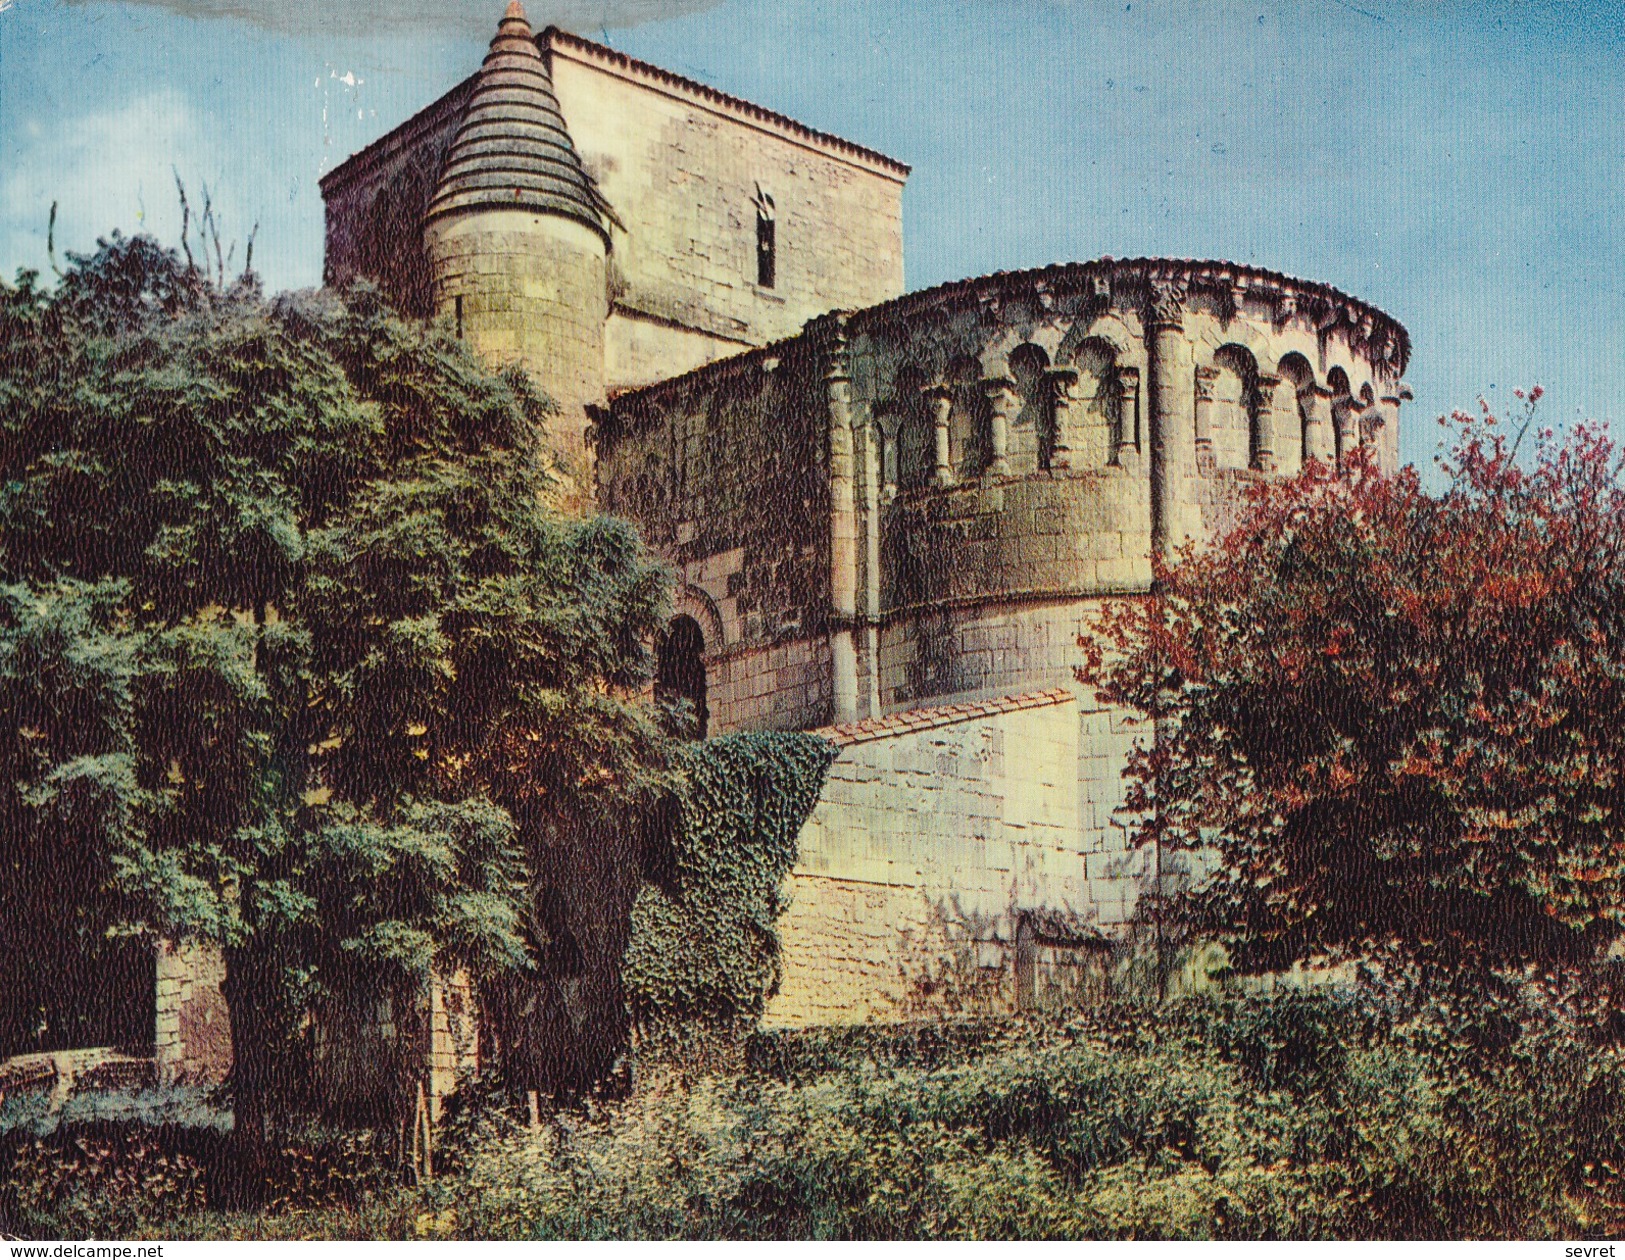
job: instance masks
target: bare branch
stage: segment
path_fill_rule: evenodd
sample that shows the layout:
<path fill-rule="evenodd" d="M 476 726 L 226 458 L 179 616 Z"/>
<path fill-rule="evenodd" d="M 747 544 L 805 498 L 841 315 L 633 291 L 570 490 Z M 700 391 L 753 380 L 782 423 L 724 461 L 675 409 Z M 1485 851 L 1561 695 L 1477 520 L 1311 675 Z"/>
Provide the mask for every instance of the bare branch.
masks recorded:
<path fill-rule="evenodd" d="M 55 275 L 60 279 L 64 278 L 64 273 L 57 264 L 54 245 L 54 236 L 59 204 L 53 200 L 49 214 L 47 248 L 49 263 Z"/>
<path fill-rule="evenodd" d="M 224 261 L 221 249 L 218 220 L 212 205 L 212 195 L 206 183 L 204 189 L 204 210 L 200 222 L 200 231 L 204 232 L 204 252 L 206 266 L 209 247 L 212 241 L 215 256 L 216 288 L 224 288 Z"/>
<path fill-rule="evenodd" d="M 177 170 L 172 167 L 182 210 L 183 218 L 181 230 L 181 240 L 189 270 L 196 271 L 197 267 L 192 253 L 189 241 L 190 219 L 190 207 L 185 188 Z"/>

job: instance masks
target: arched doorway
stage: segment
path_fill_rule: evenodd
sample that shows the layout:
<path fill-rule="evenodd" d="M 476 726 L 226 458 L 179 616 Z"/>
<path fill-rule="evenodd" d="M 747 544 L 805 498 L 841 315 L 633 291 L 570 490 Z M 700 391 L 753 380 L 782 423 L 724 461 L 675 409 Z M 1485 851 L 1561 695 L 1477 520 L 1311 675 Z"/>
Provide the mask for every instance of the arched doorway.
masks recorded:
<path fill-rule="evenodd" d="M 690 616 L 681 615 L 673 619 L 658 646 L 655 697 L 659 704 L 672 704 L 686 699 L 692 707 L 694 718 L 692 738 L 699 739 L 706 737 L 708 724 L 703 633 L 697 621 Z"/>

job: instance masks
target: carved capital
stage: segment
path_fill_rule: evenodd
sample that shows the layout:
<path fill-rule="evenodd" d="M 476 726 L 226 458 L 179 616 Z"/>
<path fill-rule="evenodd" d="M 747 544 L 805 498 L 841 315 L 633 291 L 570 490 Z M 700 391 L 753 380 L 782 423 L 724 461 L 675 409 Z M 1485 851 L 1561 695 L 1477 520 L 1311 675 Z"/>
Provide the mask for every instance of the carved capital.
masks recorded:
<path fill-rule="evenodd" d="M 1016 388 L 1014 380 L 1003 375 L 982 379 L 981 386 L 985 396 L 996 411 L 1008 412 L 1015 398 Z"/>
<path fill-rule="evenodd" d="M 1045 369 L 1045 380 L 1052 399 L 1058 402 L 1065 403 L 1071 399 L 1080 378 L 1080 372 L 1076 367 L 1064 365 Z"/>
<path fill-rule="evenodd" d="M 1148 324 L 1153 326 L 1178 327 L 1181 323 L 1188 294 L 1188 284 L 1182 279 L 1151 278 L 1148 282 L 1148 292 L 1145 317 Z"/>
<path fill-rule="evenodd" d="M 1195 397 L 1197 402 L 1212 402 L 1214 395 L 1214 389 L 1219 373 L 1218 369 L 1210 366 L 1200 366 L 1195 369 Z"/>

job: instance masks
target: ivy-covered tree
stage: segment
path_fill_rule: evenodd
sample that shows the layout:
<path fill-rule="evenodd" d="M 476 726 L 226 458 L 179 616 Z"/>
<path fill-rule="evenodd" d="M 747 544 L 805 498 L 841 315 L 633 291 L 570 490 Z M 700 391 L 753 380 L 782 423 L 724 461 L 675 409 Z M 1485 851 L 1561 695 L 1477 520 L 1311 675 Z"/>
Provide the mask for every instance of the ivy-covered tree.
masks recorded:
<path fill-rule="evenodd" d="M 550 508 L 544 404 L 520 373 L 490 374 L 446 330 L 398 321 L 369 290 L 263 299 L 250 279 L 225 290 L 150 239 L 114 236 L 47 290 L 28 272 L 0 290 L 0 794 L 0 973 L 15 975 L 70 936 L 88 951 L 117 938 L 209 939 L 225 947 L 237 1133 L 251 1147 L 263 1134 L 269 1110 L 296 1091 L 294 1046 L 306 1011 L 359 990 L 411 1004 L 430 968 L 465 966 L 490 979 L 515 976 L 497 1010 L 526 1012 L 561 1044 L 557 1076 L 590 1074 L 560 1030 L 623 1018 L 617 966 L 596 936 L 605 905 L 630 907 L 641 878 L 643 831 L 619 822 L 663 787 L 663 735 L 642 695 L 667 577 L 624 524 L 565 518 Z M 0 994 L 0 1036 L 20 1045 L 49 1001 L 14 1002 Z"/>
<path fill-rule="evenodd" d="M 1431 496 L 1411 469 L 1389 477 L 1360 462 L 1342 475 L 1321 466 L 1260 490 L 1241 526 L 1216 544 L 1158 568 L 1152 596 L 1112 606 L 1084 642 L 1089 662 L 1079 675 L 1106 699 L 1157 719 L 1131 760 L 1129 801 L 1142 843 L 1203 852 L 1209 871 L 1178 899 L 1193 928 L 1224 939 L 1240 967 L 1273 970 L 1298 959 L 1399 951 L 1415 961 L 1471 971 L 1526 963 L 1558 968 L 1597 957 L 1625 925 L 1625 500 L 1618 454 L 1601 431 L 1581 427 L 1564 441 L 1533 427 L 1533 399 L 1514 436 L 1492 415 L 1455 415 L 1453 453 L 1442 459 L 1449 489 Z"/>

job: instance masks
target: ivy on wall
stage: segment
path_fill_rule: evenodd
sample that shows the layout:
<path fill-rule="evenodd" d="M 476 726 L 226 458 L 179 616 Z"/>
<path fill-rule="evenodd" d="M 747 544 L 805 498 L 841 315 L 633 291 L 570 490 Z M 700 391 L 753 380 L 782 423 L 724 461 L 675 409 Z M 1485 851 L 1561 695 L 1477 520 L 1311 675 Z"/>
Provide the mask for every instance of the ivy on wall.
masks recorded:
<path fill-rule="evenodd" d="M 703 741 L 682 748 L 677 759 L 681 777 L 670 860 L 641 891 L 634 908 L 624 970 L 627 998 L 635 1023 L 646 1029 L 688 1021 L 722 1025 L 757 1019 L 779 980 L 779 942 L 773 925 L 785 906 L 780 890 L 796 859 L 798 832 L 815 805 L 838 747 L 817 736 L 800 733 L 752 732 Z"/>

